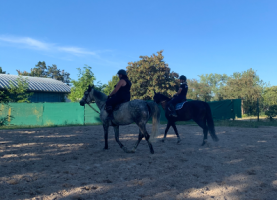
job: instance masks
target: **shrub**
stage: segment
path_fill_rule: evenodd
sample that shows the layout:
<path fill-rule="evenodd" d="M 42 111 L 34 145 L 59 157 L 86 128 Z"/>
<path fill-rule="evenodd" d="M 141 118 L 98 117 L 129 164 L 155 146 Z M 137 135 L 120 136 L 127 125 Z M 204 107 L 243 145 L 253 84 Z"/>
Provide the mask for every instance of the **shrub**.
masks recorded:
<path fill-rule="evenodd" d="M 273 117 L 276 117 L 277 115 L 277 105 L 271 105 L 273 106 L 269 106 L 269 108 L 265 111 L 265 115 L 267 115 L 271 121 L 273 121 Z"/>

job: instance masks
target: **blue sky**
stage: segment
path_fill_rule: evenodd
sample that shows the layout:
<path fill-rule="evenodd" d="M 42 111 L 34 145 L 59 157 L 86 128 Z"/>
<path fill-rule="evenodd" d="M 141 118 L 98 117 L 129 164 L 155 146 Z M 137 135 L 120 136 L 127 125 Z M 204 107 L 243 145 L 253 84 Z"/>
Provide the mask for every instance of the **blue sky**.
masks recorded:
<path fill-rule="evenodd" d="M 234 72 L 241 72 L 251 68 L 256 70 L 261 79 L 273 85 L 277 85 L 277 1 L 235 0 L 182 0 L 178 1 L 148 0 L 130 1 L 116 0 L 50 0 L 44 1 L 30 0 L 26 1 L 18 0 L 0 1 L 0 66 L 10 74 L 17 74 L 16 69 L 29 71 L 40 61 L 45 61 L 47 65 L 56 64 L 59 68 L 71 73 L 72 79 L 77 79 L 77 68 L 82 67 L 86 64 L 91 66 L 97 80 L 106 84 L 118 70 L 127 66 L 128 62 L 137 61 L 141 55 L 150 55 L 164 49 L 164 59 L 172 70 L 189 78 L 199 79 L 197 75 L 214 73 L 230 75 Z"/>

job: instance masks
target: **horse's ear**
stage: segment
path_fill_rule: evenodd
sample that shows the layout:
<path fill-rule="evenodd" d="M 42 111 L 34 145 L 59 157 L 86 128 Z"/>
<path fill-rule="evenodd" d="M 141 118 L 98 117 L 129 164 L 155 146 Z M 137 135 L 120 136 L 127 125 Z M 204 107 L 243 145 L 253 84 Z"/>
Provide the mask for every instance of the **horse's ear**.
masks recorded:
<path fill-rule="evenodd" d="M 91 88 L 94 89 L 94 85 L 93 84 Z"/>
<path fill-rule="evenodd" d="M 154 91 L 155 96 L 156 94 L 155 89 Z"/>
<path fill-rule="evenodd" d="M 90 84 L 89 86 L 88 84 L 88 90 L 92 89 L 91 88 Z"/>

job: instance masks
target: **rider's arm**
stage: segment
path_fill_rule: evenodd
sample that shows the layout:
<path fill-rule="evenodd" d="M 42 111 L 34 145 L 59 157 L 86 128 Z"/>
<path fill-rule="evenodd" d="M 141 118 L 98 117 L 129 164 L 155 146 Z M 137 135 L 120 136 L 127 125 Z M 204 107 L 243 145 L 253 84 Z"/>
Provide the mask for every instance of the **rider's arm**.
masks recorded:
<path fill-rule="evenodd" d="M 117 84 L 115 88 L 110 94 L 109 96 L 111 96 L 115 94 L 116 94 L 116 92 L 121 88 L 119 87 L 124 86 L 125 81 L 124 80 L 120 80 Z"/>
<path fill-rule="evenodd" d="M 176 95 L 177 96 L 181 93 L 182 89 L 181 86 L 178 91 L 174 96 Z"/>

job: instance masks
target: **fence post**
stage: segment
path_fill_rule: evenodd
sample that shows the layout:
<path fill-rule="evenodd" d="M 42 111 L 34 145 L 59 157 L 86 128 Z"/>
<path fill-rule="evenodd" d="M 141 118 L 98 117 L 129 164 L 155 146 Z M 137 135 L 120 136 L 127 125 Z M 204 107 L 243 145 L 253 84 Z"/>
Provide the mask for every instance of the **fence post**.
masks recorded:
<path fill-rule="evenodd" d="M 259 98 L 257 98 L 257 114 L 258 112 L 257 118 L 258 123 L 259 121 Z"/>
<path fill-rule="evenodd" d="M 86 120 L 85 115 L 85 104 L 84 106 L 84 124 L 82 125 L 85 125 L 85 118 Z"/>

